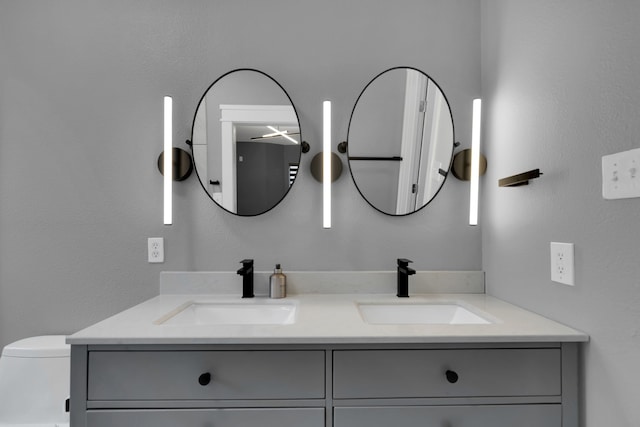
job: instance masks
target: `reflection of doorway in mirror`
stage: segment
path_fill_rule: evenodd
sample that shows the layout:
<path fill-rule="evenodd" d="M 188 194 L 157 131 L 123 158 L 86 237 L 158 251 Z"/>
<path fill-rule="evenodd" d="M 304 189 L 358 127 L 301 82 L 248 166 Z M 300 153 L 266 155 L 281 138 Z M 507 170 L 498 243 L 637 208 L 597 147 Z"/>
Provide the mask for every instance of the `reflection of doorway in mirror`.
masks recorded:
<path fill-rule="evenodd" d="M 448 170 L 450 164 L 442 165 L 442 159 L 450 158 L 451 148 L 449 141 L 453 141 L 454 135 L 448 106 L 442 93 L 433 82 L 429 81 L 427 92 L 427 100 L 423 131 L 423 147 L 418 176 L 418 191 L 416 203 L 418 207 L 428 202 L 440 189 L 445 177 L 439 172 Z"/>
<path fill-rule="evenodd" d="M 208 159 L 207 104 L 206 99 L 203 99 L 199 107 L 194 120 L 192 140 L 193 158 L 198 175 L 209 184 L 210 180 L 208 169 Z M 220 204 L 222 200 L 221 195 L 221 190 L 218 184 L 210 192 L 212 199 Z"/>
<path fill-rule="evenodd" d="M 399 169 L 396 214 L 405 214 L 410 213 L 418 209 L 428 202 L 436 194 L 444 179 L 439 170 L 448 170 L 448 165 L 443 165 L 439 160 L 447 157 L 451 145 L 447 142 L 453 140 L 453 131 L 447 103 L 442 93 L 435 83 L 422 73 L 412 69 L 407 69 L 402 134 L 401 153 L 402 161 Z"/>
<path fill-rule="evenodd" d="M 255 215 L 267 211 L 277 203 L 286 193 L 290 186 L 290 178 L 289 163 L 298 161 L 299 155 L 299 147 L 295 145 L 284 145 L 280 144 L 238 140 L 236 144 L 237 204 L 237 214 L 242 215 Z"/>
<path fill-rule="evenodd" d="M 220 105 L 221 141 L 221 178 L 222 206 L 229 211 L 243 215 L 254 215 L 264 212 L 265 210 L 254 212 L 255 204 L 248 202 L 251 206 L 248 210 L 255 213 L 246 213 L 240 212 L 238 204 L 239 197 L 238 190 L 238 159 L 237 146 L 239 141 L 243 139 L 251 141 L 251 137 L 245 137 L 241 135 L 252 128 L 261 129 L 258 135 L 274 131 L 268 127 L 275 127 L 278 132 L 294 134 L 299 131 L 297 117 L 292 106 L 282 105 Z M 270 145 L 279 145 L 277 141 L 295 148 L 296 154 L 295 160 L 299 160 L 299 141 L 291 141 L 283 136 L 276 139 L 265 139 L 260 142 L 252 142 L 253 144 Z M 279 196 L 272 195 L 270 199 L 271 203 L 266 210 L 274 206 L 287 192 L 288 186 L 283 191 L 278 184 L 280 191 Z M 281 171 L 288 171 L 288 163 L 279 162 L 278 166 Z M 285 172 L 286 182 L 288 182 L 288 176 Z M 240 140 L 236 134 L 241 133 Z M 270 181 L 265 178 L 265 182 Z"/>

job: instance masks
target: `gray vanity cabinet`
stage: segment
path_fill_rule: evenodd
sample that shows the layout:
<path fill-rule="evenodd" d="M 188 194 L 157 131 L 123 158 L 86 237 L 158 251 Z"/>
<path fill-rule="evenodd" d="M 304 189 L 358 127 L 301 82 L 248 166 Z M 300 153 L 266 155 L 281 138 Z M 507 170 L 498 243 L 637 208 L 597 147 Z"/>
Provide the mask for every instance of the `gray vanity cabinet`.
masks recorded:
<path fill-rule="evenodd" d="M 71 427 L 168 427 L 183 426 L 206 427 L 285 427 L 289 426 L 326 427 L 326 349 L 313 348 L 234 346 L 190 345 L 186 346 L 166 345 L 99 345 L 95 346 L 72 346 L 71 407 Z"/>
<path fill-rule="evenodd" d="M 514 427 L 547 427 L 578 426 L 570 414 L 575 405 L 575 395 L 571 396 L 570 386 L 563 394 L 563 385 L 571 381 L 563 376 L 563 351 L 561 347 L 540 347 L 530 348 L 384 349 L 335 351 L 333 359 L 333 427 L 405 427 L 426 426 L 449 427 Z M 575 359 L 572 366 L 564 375 L 569 375 L 575 368 Z M 571 352 L 567 350 L 565 364 L 571 359 Z"/>
<path fill-rule="evenodd" d="M 186 426 L 205 427 L 410 427 L 423 426 L 446 427 L 578 427 L 578 363 L 577 343 L 388 344 L 234 345 L 72 345 L 71 427 L 109 427 L 113 426 L 160 427 Z"/>

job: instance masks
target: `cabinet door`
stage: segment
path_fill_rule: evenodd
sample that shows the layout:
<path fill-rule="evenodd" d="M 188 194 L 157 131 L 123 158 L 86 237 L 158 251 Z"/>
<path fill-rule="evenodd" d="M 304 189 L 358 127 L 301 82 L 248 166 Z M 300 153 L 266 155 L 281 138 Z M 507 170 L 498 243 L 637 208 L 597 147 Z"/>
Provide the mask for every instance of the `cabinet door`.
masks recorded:
<path fill-rule="evenodd" d="M 334 427 L 421 427 L 425 426 L 436 427 L 538 427 L 561 427 L 561 405 L 482 405 L 480 406 L 387 407 L 340 407 L 334 409 Z"/>
<path fill-rule="evenodd" d="M 272 409 L 222 409 L 200 410 L 118 410 L 88 411 L 87 416 L 87 427 L 93 427 L 199 427 L 320 427 L 324 427 L 324 408 L 274 408 Z"/>

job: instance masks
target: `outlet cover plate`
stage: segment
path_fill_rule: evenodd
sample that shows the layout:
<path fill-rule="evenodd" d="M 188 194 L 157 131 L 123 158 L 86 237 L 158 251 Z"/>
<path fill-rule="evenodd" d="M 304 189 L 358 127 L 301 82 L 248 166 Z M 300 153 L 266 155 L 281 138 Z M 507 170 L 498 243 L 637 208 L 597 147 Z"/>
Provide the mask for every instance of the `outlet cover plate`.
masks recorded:
<path fill-rule="evenodd" d="M 148 263 L 164 263 L 164 239 L 161 237 L 155 237 L 153 238 L 148 238 Z"/>
<path fill-rule="evenodd" d="M 575 285 L 574 258 L 574 243 L 568 243 L 550 242 L 551 266 L 551 280 L 555 282 L 573 286 Z"/>

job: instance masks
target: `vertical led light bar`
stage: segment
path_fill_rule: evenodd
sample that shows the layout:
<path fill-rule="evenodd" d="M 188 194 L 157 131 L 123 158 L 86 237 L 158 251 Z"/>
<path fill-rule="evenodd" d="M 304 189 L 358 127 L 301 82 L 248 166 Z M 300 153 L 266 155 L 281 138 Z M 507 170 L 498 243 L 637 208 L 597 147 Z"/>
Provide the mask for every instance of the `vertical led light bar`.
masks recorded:
<path fill-rule="evenodd" d="M 173 150 L 172 135 L 173 131 L 172 127 L 172 98 L 168 96 L 164 96 L 164 103 L 164 162 L 163 166 L 164 174 L 164 225 L 172 225 L 172 184 L 173 178 L 172 174 L 173 170 L 173 161 L 172 157 Z"/>
<path fill-rule="evenodd" d="M 479 188 L 480 151 L 481 121 L 481 99 L 473 99 L 472 141 L 471 154 L 471 168 L 470 191 L 470 201 L 469 224 L 474 226 L 478 224 L 478 210 Z"/>
<path fill-rule="evenodd" d="M 324 101 L 323 104 L 323 228 L 331 228 L 331 146 L 331 101 Z"/>

